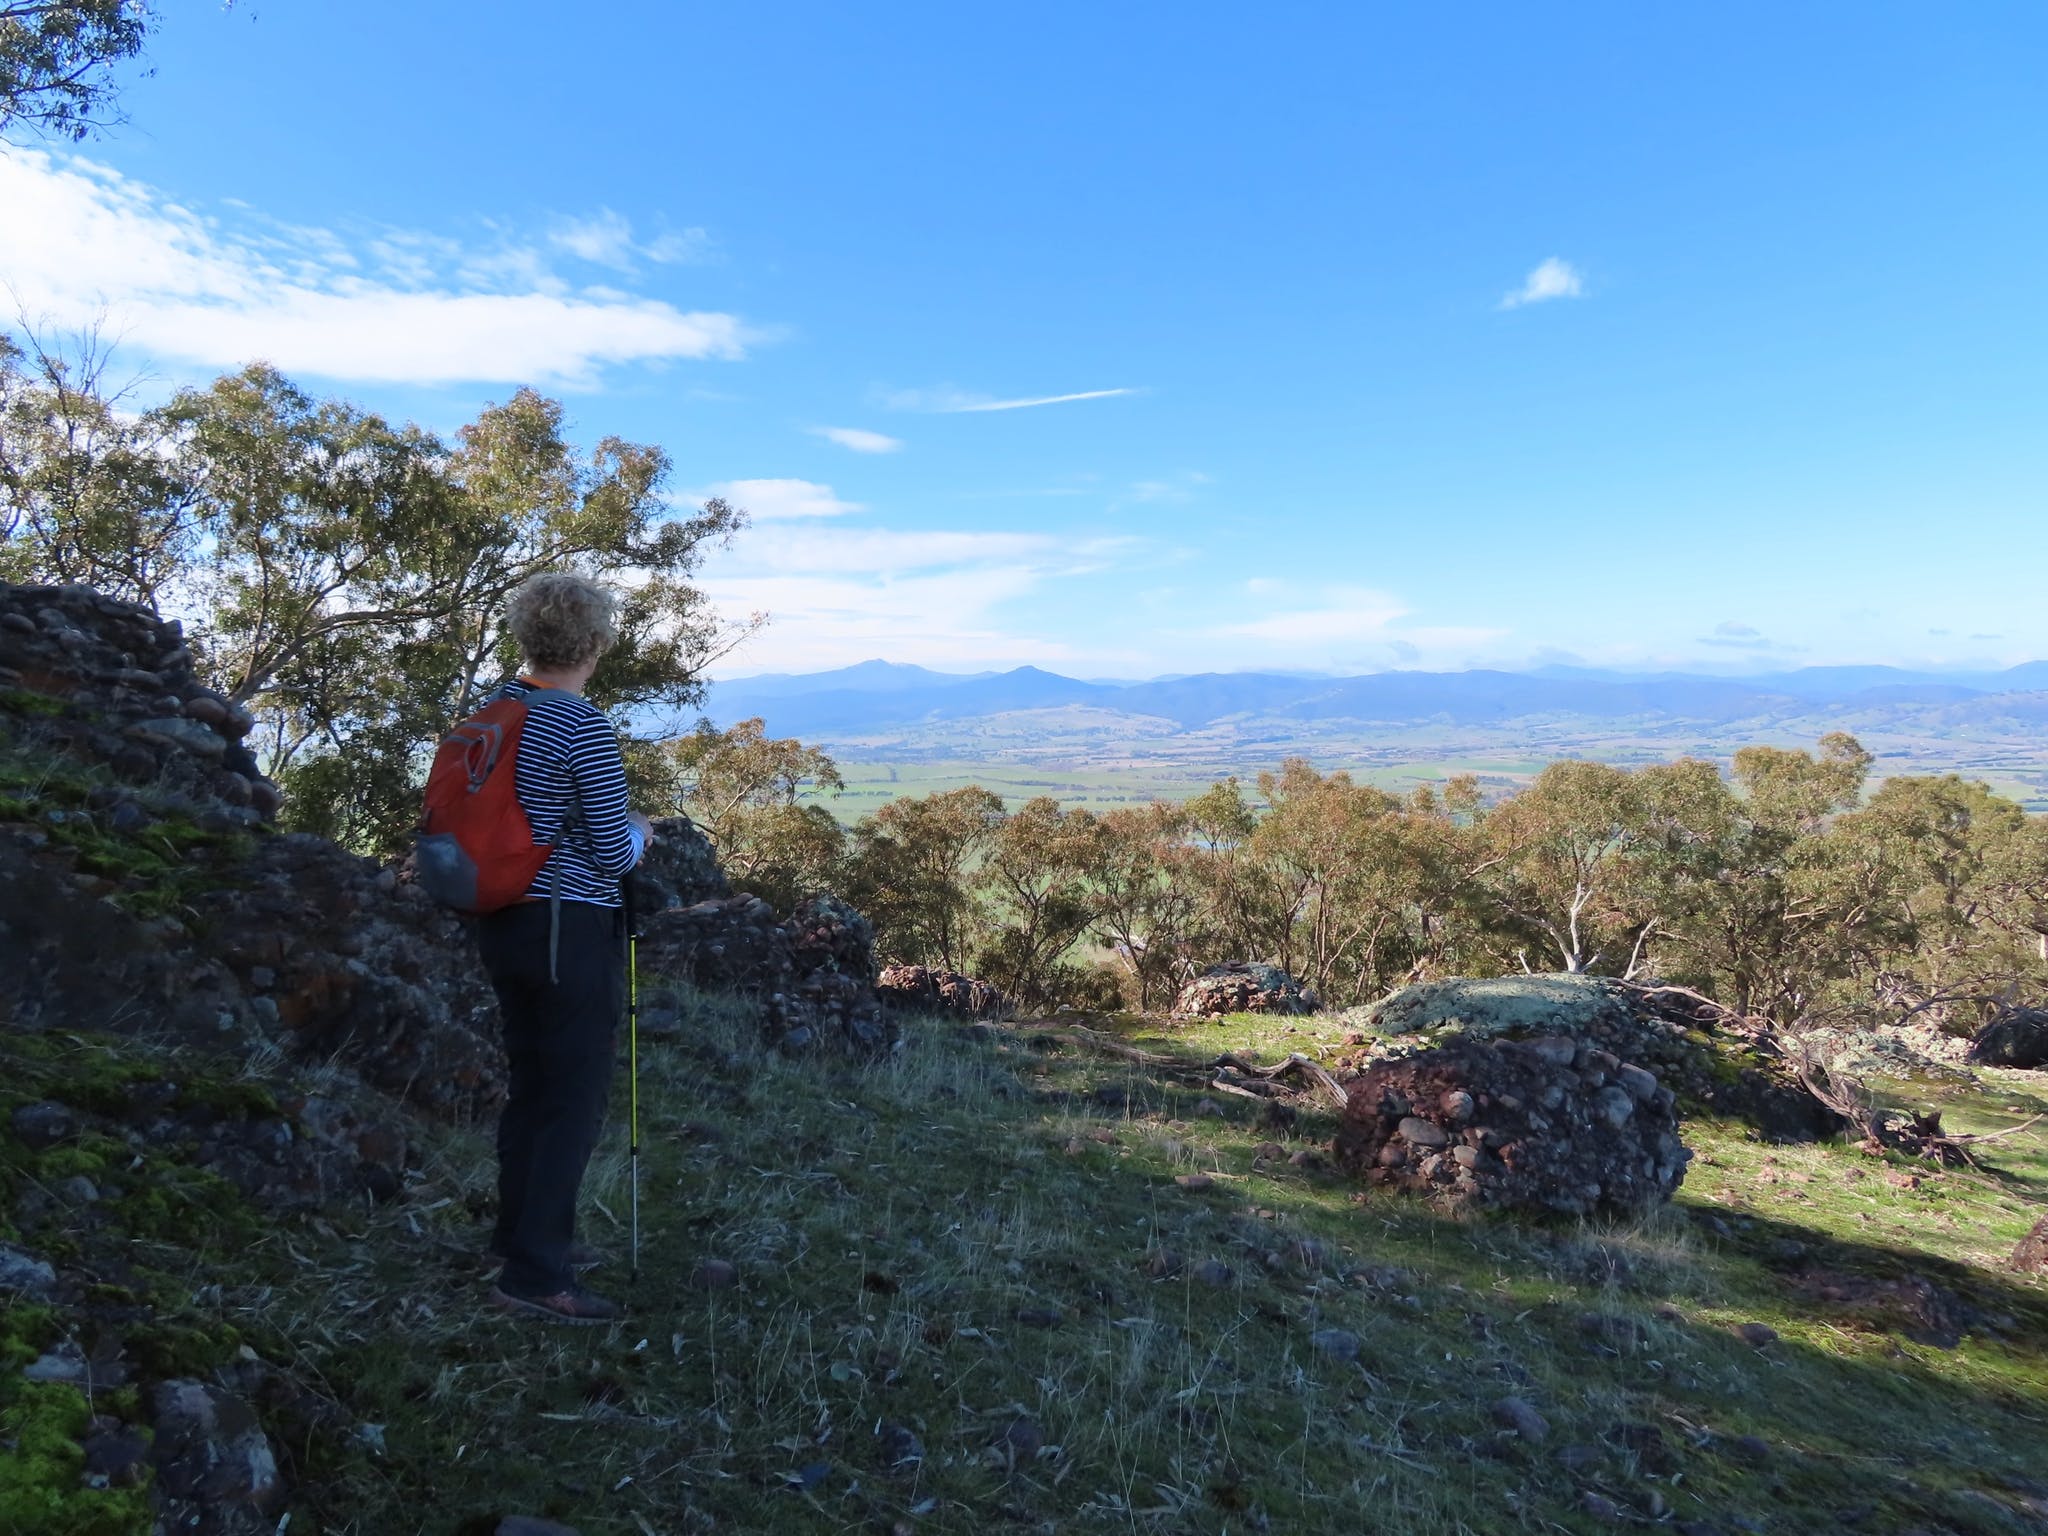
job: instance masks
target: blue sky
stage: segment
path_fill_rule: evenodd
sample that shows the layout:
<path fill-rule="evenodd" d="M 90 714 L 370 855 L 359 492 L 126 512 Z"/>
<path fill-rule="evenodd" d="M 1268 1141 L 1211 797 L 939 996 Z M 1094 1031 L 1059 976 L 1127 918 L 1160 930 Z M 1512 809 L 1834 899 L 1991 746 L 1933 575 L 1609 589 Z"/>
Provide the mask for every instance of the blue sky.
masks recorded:
<path fill-rule="evenodd" d="M 2048 14 L 2037 6 L 783 5 L 441 3 L 171 0 L 124 128 L 77 151 L 16 145 L 0 156 L 0 275 L 26 314 L 58 327 L 106 310 L 128 367 L 181 381 L 265 355 L 314 386 L 444 429 L 526 381 L 566 396 L 579 430 L 663 443 L 684 493 L 729 488 L 758 520 L 704 575 L 721 607 L 774 619 L 730 671 L 816 669 L 878 656 L 962 671 L 1027 662 L 1086 676 L 1265 667 L 1347 670 L 1543 663 L 1750 668 L 1848 661 L 1985 665 L 2048 656 L 2041 527 L 2048 518 Z"/>

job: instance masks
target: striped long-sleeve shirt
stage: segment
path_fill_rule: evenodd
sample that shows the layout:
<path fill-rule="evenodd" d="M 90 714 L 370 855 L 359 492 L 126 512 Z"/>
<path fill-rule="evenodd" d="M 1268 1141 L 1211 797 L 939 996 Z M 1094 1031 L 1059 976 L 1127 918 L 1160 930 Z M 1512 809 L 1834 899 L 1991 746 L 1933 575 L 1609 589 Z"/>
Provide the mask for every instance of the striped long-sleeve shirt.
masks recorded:
<path fill-rule="evenodd" d="M 617 736 L 605 715 L 581 696 L 547 689 L 521 676 L 504 683 L 493 697 L 528 699 L 529 711 L 515 759 L 515 793 L 531 825 L 535 844 L 557 844 L 527 894 L 544 900 L 559 889 L 561 899 L 616 907 L 621 899 L 619 880 L 638 860 L 642 835 L 627 819 L 627 788 Z M 576 816 L 565 840 L 562 829 L 573 804 Z"/>

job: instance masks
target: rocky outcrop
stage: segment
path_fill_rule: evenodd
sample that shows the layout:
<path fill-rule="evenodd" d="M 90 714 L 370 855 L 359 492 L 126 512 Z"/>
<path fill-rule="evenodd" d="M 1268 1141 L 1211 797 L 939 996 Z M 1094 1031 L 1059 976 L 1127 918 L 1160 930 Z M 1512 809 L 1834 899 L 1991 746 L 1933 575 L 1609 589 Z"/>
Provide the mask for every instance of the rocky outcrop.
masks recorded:
<path fill-rule="evenodd" d="M 0 689 L 18 690 L 65 707 L 39 712 L 47 736 L 104 764 L 122 781 L 198 798 L 209 815 L 225 824 L 250 823 L 275 815 L 281 799 L 242 742 L 255 724 L 250 712 L 198 682 L 179 622 L 160 620 L 147 609 L 78 587 L 0 585 Z"/>
<path fill-rule="evenodd" d="M 1439 1197 L 1449 1203 L 1567 1215 L 1638 1213 L 1668 1200 L 1681 1181 L 1689 1155 L 1679 1139 L 1675 1097 L 1650 1071 L 1590 1044 L 1552 1034 L 1523 1040 L 1467 1038 L 1376 1064 L 1347 1086 L 1348 1103 L 1333 1153 L 1341 1166 L 1372 1184 Z"/>
<path fill-rule="evenodd" d="M 805 900 L 787 920 L 779 920 L 766 900 L 738 894 L 653 913 L 643 920 L 638 962 L 647 977 L 667 976 L 703 988 L 742 992 L 760 1000 L 764 1027 L 777 1045 L 792 1051 L 832 1045 L 868 1053 L 891 1046 L 898 1036 L 876 997 L 873 926 L 854 908 L 828 895 Z"/>
<path fill-rule="evenodd" d="M 1001 991 L 989 983 L 949 970 L 918 965 L 893 965 L 882 970 L 877 982 L 877 991 L 884 1004 L 899 1011 L 943 1015 L 972 1020 L 1005 1018 L 1012 1007 Z"/>
<path fill-rule="evenodd" d="M 712 843 L 690 818 L 679 815 L 654 818 L 655 839 L 641 864 L 629 875 L 629 895 L 640 913 L 647 914 L 726 897 L 732 894 Z"/>
<path fill-rule="evenodd" d="M 1295 1015 L 1316 1013 L 1320 1003 L 1315 993 L 1281 969 L 1257 962 L 1234 962 L 1215 966 L 1187 983 L 1177 996 L 1171 1012 L 1177 1018 L 1210 1017 L 1244 1012 Z"/>
<path fill-rule="evenodd" d="M 1687 1106 L 1744 1120 L 1773 1140 L 1809 1140 L 1835 1133 L 1840 1119 L 1805 1088 L 1779 1042 L 1769 1032 L 1731 1019 L 1715 1005 L 1690 993 L 1578 974 L 1547 974 L 1478 979 L 1453 978 L 1411 985 L 1347 1016 L 1361 1026 L 1357 1052 L 1340 1065 L 1361 1072 L 1382 1059 L 1463 1042 L 1563 1036 L 1649 1070 Z"/>

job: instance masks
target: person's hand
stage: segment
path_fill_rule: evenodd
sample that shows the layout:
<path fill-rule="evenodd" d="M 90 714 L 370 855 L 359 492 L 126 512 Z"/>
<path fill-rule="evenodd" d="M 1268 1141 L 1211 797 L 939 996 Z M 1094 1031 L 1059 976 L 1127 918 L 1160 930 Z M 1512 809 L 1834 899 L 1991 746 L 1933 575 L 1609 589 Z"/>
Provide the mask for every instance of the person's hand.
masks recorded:
<path fill-rule="evenodd" d="M 638 828 L 642 834 L 644 848 L 652 847 L 656 840 L 656 833 L 650 818 L 641 812 L 629 810 L 627 814 L 630 825 Z"/>

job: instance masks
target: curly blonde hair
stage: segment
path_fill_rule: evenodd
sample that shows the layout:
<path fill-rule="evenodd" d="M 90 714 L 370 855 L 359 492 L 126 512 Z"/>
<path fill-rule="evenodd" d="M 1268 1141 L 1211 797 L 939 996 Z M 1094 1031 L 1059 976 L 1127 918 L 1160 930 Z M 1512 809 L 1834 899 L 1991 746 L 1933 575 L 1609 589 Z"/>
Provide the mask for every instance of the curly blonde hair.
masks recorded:
<path fill-rule="evenodd" d="M 591 661 L 617 640 L 618 598 L 609 588 L 572 573 L 548 573 L 529 578 L 510 596 L 506 620 L 528 663 L 547 669 L 575 668 Z"/>

